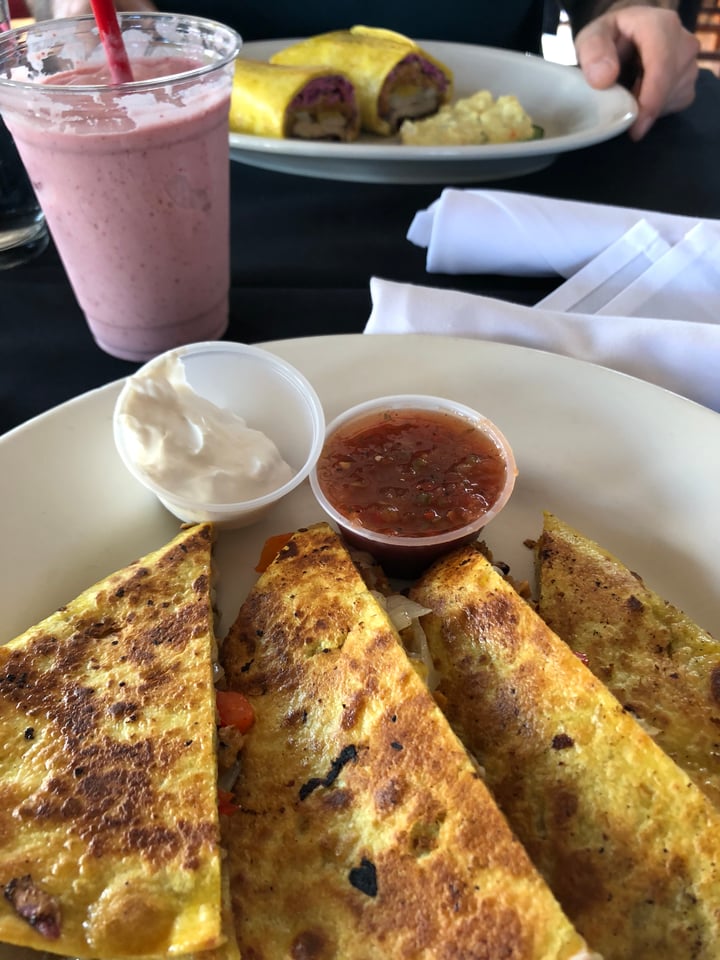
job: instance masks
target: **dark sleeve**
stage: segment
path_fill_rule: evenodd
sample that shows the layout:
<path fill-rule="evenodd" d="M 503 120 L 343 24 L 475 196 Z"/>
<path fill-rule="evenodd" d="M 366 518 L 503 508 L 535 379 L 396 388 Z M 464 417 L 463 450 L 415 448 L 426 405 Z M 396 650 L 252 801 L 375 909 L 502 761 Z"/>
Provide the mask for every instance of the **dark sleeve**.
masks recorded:
<path fill-rule="evenodd" d="M 590 21 L 604 12 L 611 6 L 629 6 L 635 2 L 641 5 L 678 9 L 687 26 L 687 19 L 693 19 L 692 12 L 698 5 L 698 0 L 622 0 L 622 4 L 614 0 L 565 0 L 563 5 L 568 14 L 574 35 Z M 684 17 L 685 13 L 690 14 L 689 18 Z"/>
<path fill-rule="evenodd" d="M 574 35 L 580 30 L 591 20 L 603 13 L 612 4 L 613 0 L 565 0 L 564 5 L 568 15 Z"/>

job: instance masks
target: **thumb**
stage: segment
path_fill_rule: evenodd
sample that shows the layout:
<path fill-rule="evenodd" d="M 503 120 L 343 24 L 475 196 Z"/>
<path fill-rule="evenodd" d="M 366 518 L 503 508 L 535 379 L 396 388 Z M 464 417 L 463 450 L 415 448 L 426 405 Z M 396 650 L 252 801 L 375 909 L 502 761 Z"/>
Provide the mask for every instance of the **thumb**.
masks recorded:
<path fill-rule="evenodd" d="M 580 67 L 589 84 L 594 88 L 601 89 L 609 87 L 617 81 L 619 76 L 621 67 L 617 49 L 611 29 L 605 24 L 598 22 L 586 26 L 578 35 L 575 43 L 577 59 Z"/>

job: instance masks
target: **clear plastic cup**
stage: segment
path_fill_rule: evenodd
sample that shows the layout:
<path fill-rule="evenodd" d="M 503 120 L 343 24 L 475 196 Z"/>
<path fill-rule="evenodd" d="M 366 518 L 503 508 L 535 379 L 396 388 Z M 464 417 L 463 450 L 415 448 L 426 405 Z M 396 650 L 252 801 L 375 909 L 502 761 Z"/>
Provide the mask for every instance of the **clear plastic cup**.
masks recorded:
<path fill-rule="evenodd" d="M 48 243 L 48 234 L 44 216 L 22 162 L 9 131 L 0 116 L 0 270 L 19 265 L 36 257 L 44 251 Z"/>
<path fill-rule="evenodd" d="M 116 402 L 113 420 L 114 439 L 120 458 L 134 478 L 155 494 L 163 505 L 178 518 L 187 522 L 211 521 L 222 527 L 242 527 L 257 522 L 306 479 L 320 452 L 324 440 L 325 422 L 323 407 L 313 386 L 294 366 L 264 348 L 233 342 L 202 342 L 181 347 L 155 358 L 126 380 Z M 152 478 L 138 460 L 133 436 L 127 425 L 128 403 L 135 379 L 154 375 L 168 357 L 177 357 L 182 363 L 186 380 L 194 392 L 220 409 L 242 417 L 250 428 L 260 431 L 270 438 L 292 470 L 290 478 L 261 495 L 246 499 L 218 502 L 188 497 L 170 484 Z M 183 478 L 200 468 L 189 450 L 181 465 Z"/>
<path fill-rule="evenodd" d="M 209 20 L 170 14 L 122 14 L 118 17 L 136 82 L 111 85 L 103 46 L 93 16 L 45 21 L 0 34 L 0 109 L 31 179 L 76 296 L 95 340 L 106 353 L 141 362 L 182 343 L 219 338 L 227 328 L 230 275 L 228 117 L 234 61 L 242 41 L 232 29 Z"/>

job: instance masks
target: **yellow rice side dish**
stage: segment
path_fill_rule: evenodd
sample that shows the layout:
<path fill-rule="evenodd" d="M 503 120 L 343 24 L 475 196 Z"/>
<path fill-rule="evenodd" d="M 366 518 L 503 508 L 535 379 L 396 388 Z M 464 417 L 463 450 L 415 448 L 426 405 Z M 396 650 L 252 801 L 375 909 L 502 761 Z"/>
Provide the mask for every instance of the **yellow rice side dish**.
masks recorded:
<path fill-rule="evenodd" d="M 436 114 L 416 121 L 405 120 L 399 130 L 402 144 L 422 146 L 453 145 L 475 145 L 489 143 L 504 143 L 534 139 L 537 135 L 537 129 L 515 95 L 501 95 L 496 100 L 488 90 L 481 90 L 466 98 L 459 99 L 455 103 L 442 106 Z"/>

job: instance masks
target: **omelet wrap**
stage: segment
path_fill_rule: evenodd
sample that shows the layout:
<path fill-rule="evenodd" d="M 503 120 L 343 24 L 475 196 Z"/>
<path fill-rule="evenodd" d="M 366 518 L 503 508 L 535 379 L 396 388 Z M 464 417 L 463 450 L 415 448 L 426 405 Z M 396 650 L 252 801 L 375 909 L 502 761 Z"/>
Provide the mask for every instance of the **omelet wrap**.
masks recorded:
<path fill-rule="evenodd" d="M 273 64 L 311 65 L 315 64 L 342 70 L 349 76 L 355 88 L 360 109 L 362 129 L 385 136 L 396 132 L 403 120 L 431 115 L 452 98 L 453 76 L 446 66 L 423 50 L 411 39 L 391 31 L 355 25 L 350 30 L 334 31 L 312 37 L 280 50 L 270 58 Z"/>
<path fill-rule="evenodd" d="M 360 118 L 353 85 L 345 74 L 332 68 L 320 66 L 286 66 L 238 58 L 235 65 L 229 124 L 231 131 L 269 137 L 348 141 L 356 139 L 360 126 Z"/>

